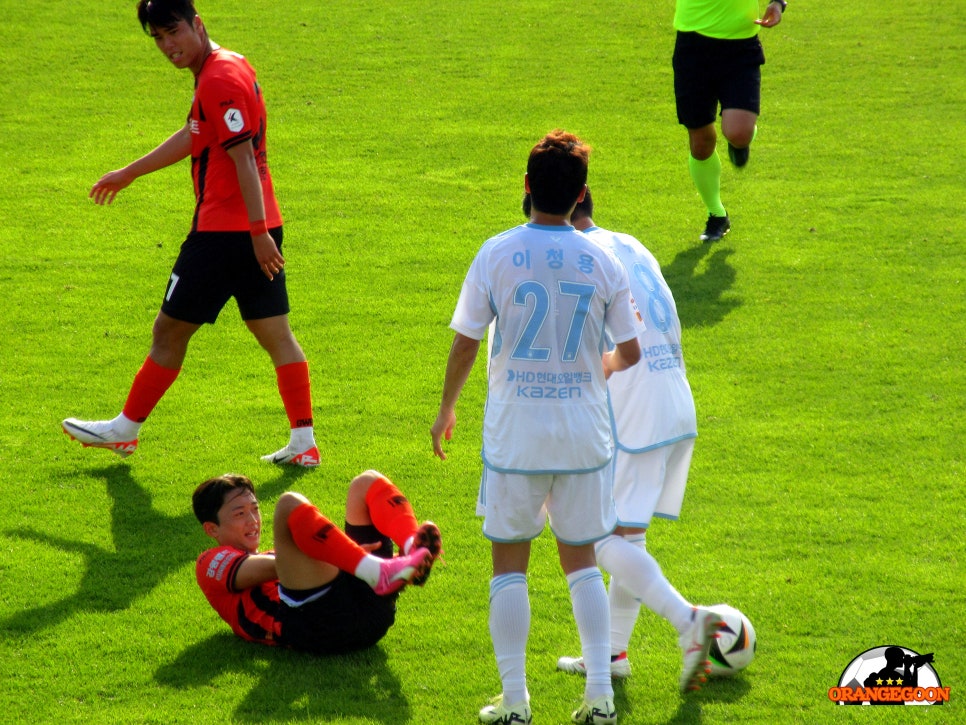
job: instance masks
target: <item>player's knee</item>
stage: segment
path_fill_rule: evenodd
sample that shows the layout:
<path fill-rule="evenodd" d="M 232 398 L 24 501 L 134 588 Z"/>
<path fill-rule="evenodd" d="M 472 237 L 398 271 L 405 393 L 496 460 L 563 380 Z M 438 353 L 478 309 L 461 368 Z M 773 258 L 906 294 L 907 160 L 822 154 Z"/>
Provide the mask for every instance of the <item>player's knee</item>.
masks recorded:
<path fill-rule="evenodd" d="M 287 491 L 280 496 L 275 508 L 274 521 L 279 522 L 287 521 L 290 514 L 298 507 L 306 503 L 312 503 L 304 495 L 291 491 Z"/>

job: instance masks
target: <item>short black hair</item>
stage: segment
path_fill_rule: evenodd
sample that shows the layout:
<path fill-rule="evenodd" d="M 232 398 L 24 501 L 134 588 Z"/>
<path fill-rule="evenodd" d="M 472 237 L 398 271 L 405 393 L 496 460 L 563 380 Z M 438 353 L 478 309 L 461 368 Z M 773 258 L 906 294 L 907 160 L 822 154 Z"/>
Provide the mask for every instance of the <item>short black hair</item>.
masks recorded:
<path fill-rule="evenodd" d="M 180 20 L 184 20 L 190 24 L 197 15 L 193 0 L 139 0 L 137 8 L 138 19 L 144 31 L 149 32 L 149 27 L 157 27 L 166 28 L 177 24 Z"/>
<path fill-rule="evenodd" d="M 593 213 L 593 202 L 590 188 L 588 186 L 585 193 L 584 199 L 576 205 L 570 219 L 587 217 L 592 219 Z M 532 209 L 532 201 L 529 193 L 525 193 L 522 202 L 522 209 L 524 216 L 528 219 L 530 218 Z"/>
<path fill-rule="evenodd" d="M 587 217 L 592 219 L 593 213 L 593 202 L 590 188 L 588 187 L 586 190 L 583 200 L 576 205 L 570 219 Z"/>
<path fill-rule="evenodd" d="M 200 484 L 195 490 L 192 497 L 192 503 L 195 516 L 202 525 L 208 522 L 219 524 L 218 513 L 221 508 L 228 493 L 239 489 L 248 491 L 254 495 L 254 487 L 250 479 L 244 475 L 227 473 L 223 475 L 211 478 Z"/>
<path fill-rule="evenodd" d="M 572 209 L 586 183 L 590 148 L 576 136 L 559 129 L 549 133 L 534 146 L 530 153 L 527 166 L 527 174 L 533 207 L 544 213 L 558 215 L 565 214 Z"/>

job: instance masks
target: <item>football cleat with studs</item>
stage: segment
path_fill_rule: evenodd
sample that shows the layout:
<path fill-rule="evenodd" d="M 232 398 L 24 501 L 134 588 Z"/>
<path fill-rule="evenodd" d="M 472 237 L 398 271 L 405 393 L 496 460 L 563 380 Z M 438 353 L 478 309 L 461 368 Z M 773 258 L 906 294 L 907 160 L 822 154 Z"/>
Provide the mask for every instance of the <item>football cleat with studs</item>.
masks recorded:
<path fill-rule="evenodd" d="M 84 421 L 73 418 L 69 418 L 62 421 L 62 429 L 71 439 L 79 441 L 85 447 L 103 448 L 111 451 L 123 458 L 125 458 L 136 451 L 138 444 L 138 439 L 126 440 L 115 431 L 111 421 Z"/>
<path fill-rule="evenodd" d="M 691 624 L 678 640 L 683 656 L 683 667 L 679 682 L 681 691 L 698 690 L 706 680 L 711 668 L 709 653 L 713 640 L 718 637 L 718 629 L 724 623 L 718 614 L 705 607 L 694 607 Z"/>
<path fill-rule="evenodd" d="M 272 454 L 262 456 L 261 460 L 275 464 L 299 466 L 308 468 L 317 467 L 320 463 L 320 452 L 317 446 L 313 446 L 306 450 L 300 452 L 292 449 L 288 445 L 286 447 Z"/>

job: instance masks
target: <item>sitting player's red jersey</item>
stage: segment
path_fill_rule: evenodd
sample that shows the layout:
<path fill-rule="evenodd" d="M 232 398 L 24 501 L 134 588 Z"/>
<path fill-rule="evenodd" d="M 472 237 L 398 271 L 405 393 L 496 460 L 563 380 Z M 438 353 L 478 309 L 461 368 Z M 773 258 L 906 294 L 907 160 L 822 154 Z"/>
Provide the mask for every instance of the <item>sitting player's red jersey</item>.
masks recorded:
<path fill-rule="evenodd" d="M 239 567 L 249 554 L 235 547 L 223 546 L 207 550 L 198 557 L 196 565 L 196 578 L 209 603 L 230 626 L 235 633 L 246 640 L 276 646 L 282 625 L 278 620 L 280 605 L 277 580 L 271 580 L 247 589 L 237 590 L 234 581 Z"/>

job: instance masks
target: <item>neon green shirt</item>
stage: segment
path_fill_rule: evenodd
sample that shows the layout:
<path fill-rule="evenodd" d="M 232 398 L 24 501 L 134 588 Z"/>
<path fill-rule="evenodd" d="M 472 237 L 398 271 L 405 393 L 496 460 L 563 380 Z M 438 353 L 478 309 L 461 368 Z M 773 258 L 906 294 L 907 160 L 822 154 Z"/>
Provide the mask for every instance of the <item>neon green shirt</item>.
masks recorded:
<path fill-rule="evenodd" d="M 758 32 L 758 26 L 753 23 L 758 17 L 758 0 L 677 0 L 674 19 L 674 26 L 676 30 L 684 32 L 696 32 L 709 37 L 724 39 L 742 39 L 755 36 Z"/>

